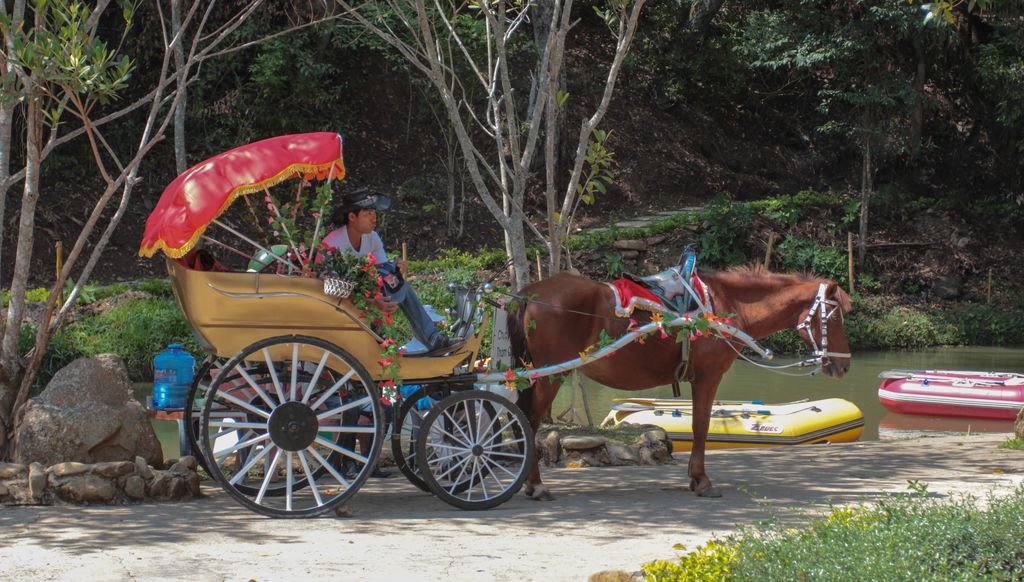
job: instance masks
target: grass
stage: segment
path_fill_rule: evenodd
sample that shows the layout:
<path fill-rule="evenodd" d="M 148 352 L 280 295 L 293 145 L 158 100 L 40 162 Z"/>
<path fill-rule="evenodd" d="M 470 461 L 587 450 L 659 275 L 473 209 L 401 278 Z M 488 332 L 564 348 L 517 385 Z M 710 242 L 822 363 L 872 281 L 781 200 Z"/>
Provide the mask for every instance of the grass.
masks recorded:
<path fill-rule="evenodd" d="M 1005 441 L 999 444 L 998 448 L 1004 449 L 1019 450 L 1024 450 L 1024 438 L 1020 438 L 1012 437 L 1014 438 L 1009 438 Z"/>
<path fill-rule="evenodd" d="M 976 497 L 964 496 L 941 500 L 929 495 L 926 484 L 911 482 L 909 494 L 888 496 L 869 506 L 838 508 L 800 528 L 761 527 L 745 529 L 734 535 L 712 541 L 675 560 L 659 560 L 644 565 L 643 572 L 647 581 L 690 580 L 870 580 L 904 581 L 931 580 L 1021 580 L 1024 572 L 1024 486 L 1002 497 L 991 496 L 982 503 Z"/>

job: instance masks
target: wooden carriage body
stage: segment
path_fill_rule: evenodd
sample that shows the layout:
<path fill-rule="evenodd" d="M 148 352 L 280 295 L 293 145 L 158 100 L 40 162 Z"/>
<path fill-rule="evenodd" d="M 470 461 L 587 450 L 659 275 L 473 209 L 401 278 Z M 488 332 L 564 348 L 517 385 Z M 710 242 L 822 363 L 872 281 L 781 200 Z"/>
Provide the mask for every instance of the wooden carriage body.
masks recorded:
<path fill-rule="evenodd" d="M 179 307 L 204 348 L 220 358 L 230 358 L 254 342 L 276 336 L 299 335 L 320 338 L 346 351 L 362 364 L 375 380 L 382 380 L 382 369 L 379 363 L 383 338 L 376 334 L 361 316 L 361 311 L 349 300 L 324 295 L 322 283 L 319 279 L 262 273 L 220 272 L 190 270 L 173 260 L 167 260 L 168 272 Z M 400 375 L 405 383 L 454 375 L 457 369 L 473 362 L 479 353 L 482 339 L 480 324 L 464 346 L 452 354 L 441 357 L 402 357 Z M 272 358 L 285 358 L 291 354 L 275 353 L 284 347 L 270 347 Z"/>

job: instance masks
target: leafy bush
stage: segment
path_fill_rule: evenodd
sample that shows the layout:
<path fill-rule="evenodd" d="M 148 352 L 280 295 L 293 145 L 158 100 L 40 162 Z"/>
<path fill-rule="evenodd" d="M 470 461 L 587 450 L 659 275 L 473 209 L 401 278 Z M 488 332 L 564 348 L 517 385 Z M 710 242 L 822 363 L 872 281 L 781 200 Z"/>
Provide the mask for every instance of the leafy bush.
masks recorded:
<path fill-rule="evenodd" d="M 833 280 L 844 286 L 848 286 L 848 260 L 845 251 L 832 247 L 822 247 L 810 240 L 799 237 L 786 235 L 777 248 L 777 252 L 782 261 L 783 268 L 787 271 L 801 271 Z"/>
<path fill-rule="evenodd" d="M 886 349 L 906 349 L 963 344 L 963 338 L 956 326 L 940 314 L 934 313 L 927 313 L 912 307 L 891 307 L 882 305 L 883 299 L 876 302 L 863 302 L 850 314 L 846 318 L 846 328 L 848 339 L 853 349 L 871 350 Z"/>
<path fill-rule="evenodd" d="M 927 495 L 927 485 L 911 483 L 912 495 L 886 497 L 876 504 L 865 507 L 836 509 L 822 518 L 814 519 L 806 527 L 781 530 L 774 528 L 746 529 L 723 540 L 714 540 L 675 561 L 661 560 L 643 566 L 645 580 L 846 580 L 855 572 L 858 580 L 1016 580 L 1024 576 L 1024 546 L 1019 543 L 1024 533 L 1024 486 L 1001 498 L 992 497 L 982 504 L 972 497 L 962 497 L 941 501 Z"/>
<path fill-rule="evenodd" d="M 785 227 L 789 228 L 797 225 L 804 216 L 810 211 L 818 213 L 827 212 L 831 214 L 835 211 L 842 212 L 834 221 L 838 230 L 847 230 L 857 219 L 860 201 L 856 198 L 847 194 L 825 193 L 812 190 L 806 190 L 787 195 L 780 195 L 749 203 L 751 209 L 768 219 L 776 222 Z"/>
<path fill-rule="evenodd" d="M 956 326 L 964 342 L 970 345 L 1024 345 L 1024 310 L 1009 311 L 1004 308 L 999 309 L 987 304 L 964 304 L 953 309 L 947 314 L 947 318 Z"/>
<path fill-rule="evenodd" d="M 753 213 L 748 205 L 734 202 L 728 196 L 716 196 L 704 209 L 702 216 L 707 228 L 698 237 L 700 259 L 703 264 L 714 267 L 718 267 L 746 263 L 746 239 Z"/>
<path fill-rule="evenodd" d="M 124 361 L 131 379 L 138 381 L 152 379 L 151 359 L 169 343 L 176 342 L 185 344 L 187 350 L 196 355 L 201 354 L 202 350 L 194 340 L 191 330 L 173 300 L 161 298 L 141 298 L 127 301 L 101 314 L 88 318 L 69 328 L 70 338 L 82 355 L 92 356 L 104 353 L 117 353 Z"/>
<path fill-rule="evenodd" d="M 32 388 L 33 395 L 41 391 L 59 370 L 76 359 L 85 355 L 80 347 L 66 330 L 58 330 L 51 339 L 43 356 L 38 373 Z M 20 331 L 18 341 L 18 350 L 20 354 L 26 354 L 35 344 L 37 325 L 24 325 Z"/>

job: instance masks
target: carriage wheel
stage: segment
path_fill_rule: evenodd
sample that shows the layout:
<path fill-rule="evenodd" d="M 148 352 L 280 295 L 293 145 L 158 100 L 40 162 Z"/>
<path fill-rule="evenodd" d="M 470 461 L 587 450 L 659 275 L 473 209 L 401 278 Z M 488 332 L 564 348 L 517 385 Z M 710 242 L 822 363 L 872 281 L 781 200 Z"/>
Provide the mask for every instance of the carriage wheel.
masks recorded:
<path fill-rule="evenodd" d="M 209 468 L 199 442 L 200 423 L 207 393 L 211 384 L 210 370 L 219 368 L 224 363 L 223 359 L 210 355 L 204 360 L 202 364 L 196 371 L 185 404 L 183 416 L 184 430 L 191 453 L 196 459 L 200 466 L 209 473 Z"/>
<path fill-rule="evenodd" d="M 417 389 L 417 391 L 404 398 L 395 419 L 394 430 L 391 436 L 392 452 L 396 466 L 409 481 L 418 488 L 429 493 L 430 489 L 419 472 L 416 451 L 416 442 L 425 417 L 429 411 L 421 409 L 416 405 L 423 398 L 443 393 L 445 389 L 437 386 Z M 469 485 L 468 480 L 462 489 Z"/>
<path fill-rule="evenodd" d="M 384 415 L 373 379 L 356 359 L 333 344 L 316 338 L 299 336 L 279 336 L 253 343 L 226 363 L 209 388 L 200 424 L 201 445 L 212 476 L 232 497 L 258 513 L 274 517 L 306 517 L 326 512 L 349 499 L 365 482 L 376 463 L 383 443 Z"/>
<path fill-rule="evenodd" d="M 416 443 L 419 474 L 434 494 L 449 504 L 462 509 L 473 510 L 487 509 L 499 505 L 509 499 L 521 488 L 534 461 L 536 453 L 529 423 L 525 415 L 517 406 L 506 399 L 490 392 L 473 390 L 454 394 L 435 404 L 423 420 Z"/>

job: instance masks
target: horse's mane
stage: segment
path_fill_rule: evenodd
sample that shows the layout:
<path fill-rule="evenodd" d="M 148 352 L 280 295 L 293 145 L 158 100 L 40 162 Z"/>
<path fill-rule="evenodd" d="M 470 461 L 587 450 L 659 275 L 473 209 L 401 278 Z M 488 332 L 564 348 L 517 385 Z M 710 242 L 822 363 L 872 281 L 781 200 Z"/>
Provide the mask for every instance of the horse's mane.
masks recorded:
<path fill-rule="evenodd" d="M 717 271 L 718 274 L 743 278 L 768 278 L 787 283 L 796 283 L 821 281 L 821 278 L 808 273 L 777 273 L 769 270 L 760 263 L 755 262 L 745 265 L 729 267 L 723 271 Z"/>

